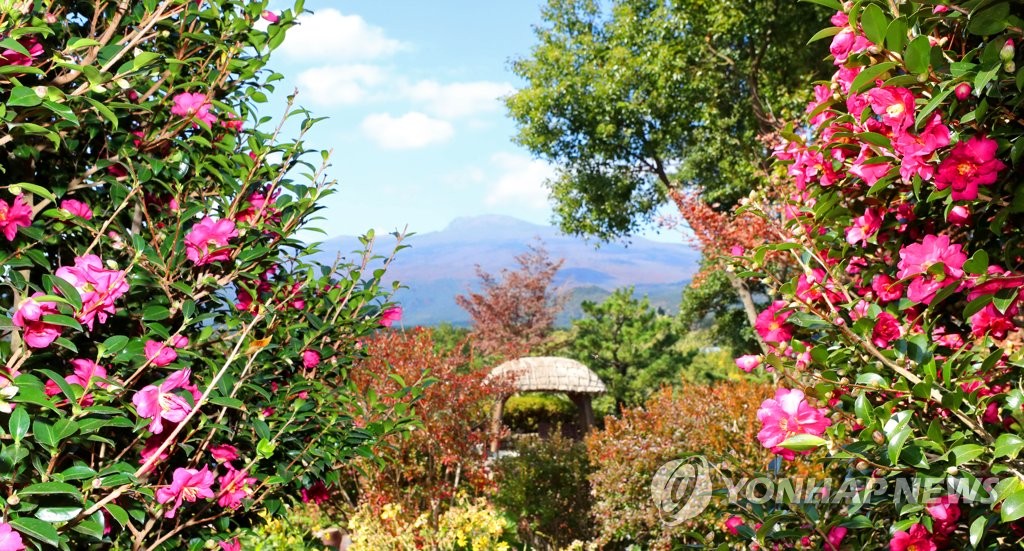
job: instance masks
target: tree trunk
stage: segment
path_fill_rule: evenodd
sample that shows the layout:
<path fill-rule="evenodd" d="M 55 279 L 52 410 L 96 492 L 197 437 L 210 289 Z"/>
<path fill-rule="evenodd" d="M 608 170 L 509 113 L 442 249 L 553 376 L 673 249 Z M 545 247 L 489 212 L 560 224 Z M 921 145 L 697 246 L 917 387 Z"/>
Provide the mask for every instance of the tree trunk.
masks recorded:
<path fill-rule="evenodd" d="M 731 284 L 742 302 L 744 309 L 751 327 L 755 327 L 758 312 L 750 291 L 746 284 L 738 277 L 734 273 L 726 271 L 726 274 Z M 764 353 L 768 352 L 767 346 L 755 329 L 754 334 L 758 343 Z"/>

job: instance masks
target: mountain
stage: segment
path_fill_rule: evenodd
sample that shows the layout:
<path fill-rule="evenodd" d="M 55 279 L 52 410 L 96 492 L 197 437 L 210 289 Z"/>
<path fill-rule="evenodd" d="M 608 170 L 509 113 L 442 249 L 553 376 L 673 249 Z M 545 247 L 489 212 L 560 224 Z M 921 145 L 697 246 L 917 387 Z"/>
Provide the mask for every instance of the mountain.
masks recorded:
<path fill-rule="evenodd" d="M 684 244 L 661 243 L 637 238 L 628 244 L 616 243 L 596 245 L 581 238 L 562 234 L 556 228 L 534 224 L 506 216 L 487 215 L 455 219 L 442 231 L 414 235 L 404 242 L 412 247 L 399 252 L 389 271 L 389 280 L 397 280 L 409 288 L 400 291 L 396 298 L 404 306 L 404 325 L 431 325 L 444 322 L 460 325 L 469 323 L 468 315 L 456 305 L 454 297 L 477 287 L 476 265 L 493 274 L 515 266 L 514 258 L 539 237 L 553 258 L 564 258 L 565 262 L 556 279 L 556 285 L 570 293 L 569 306 L 559 321 L 563 324 L 580 313 L 579 303 L 585 300 L 600 301 L 618 287 L 635 286 L 637 295 L 647 294 L 655 306 L 674 312 L 678 307 L 681 290 L 698 268 L 700 254 Z M 341 236 L 324 242 L 318 260 L 329 263 L 335 259 L 339 251 L 347 255 L 360 246 L 355 237 Z M 384 254 L 394 241 L 389 236 L 377 239 L 376 251 Z"/>

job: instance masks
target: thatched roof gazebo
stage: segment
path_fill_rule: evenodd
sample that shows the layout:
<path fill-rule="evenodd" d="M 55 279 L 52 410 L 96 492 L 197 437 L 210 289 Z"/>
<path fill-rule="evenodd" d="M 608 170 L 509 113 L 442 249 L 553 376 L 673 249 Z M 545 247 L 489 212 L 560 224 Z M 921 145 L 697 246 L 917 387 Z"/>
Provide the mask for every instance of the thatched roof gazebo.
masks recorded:
<path fill-rule="evenodd" d="M 594 421 L 591 400 L 594 395 L 606 392 L 605 384 L 593 371 L 583 364 L 573 359 L 560 357 L 525 357 L 503 363 L 493 369 L 487 379 L 508 378 L 517 392 L 563 392 L 573 401 L 577 408 L 581 428 L 585 432 L 592 426 Z M 492 418 L 492 434 L 497 435 L 499 431 L 505 402 L 509 396 L 500 396 L 495 405 Z M 496 453 L 500 444 L 496 436 L 491 441 L 491 452 Z"/>

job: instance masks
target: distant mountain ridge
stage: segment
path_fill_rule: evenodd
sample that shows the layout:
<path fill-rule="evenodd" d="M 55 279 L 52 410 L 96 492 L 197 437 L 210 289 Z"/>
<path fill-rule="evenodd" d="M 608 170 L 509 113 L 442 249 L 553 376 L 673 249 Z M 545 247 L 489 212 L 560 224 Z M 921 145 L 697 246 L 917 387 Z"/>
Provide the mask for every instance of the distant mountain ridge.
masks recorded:
<path fill-rule="evenodd" d="M 455 296 L 477 288 L 476 264 L 491 274 L 515 266 L 514 257 L 523 252 L 539 237 L 553 258 L 564 258 L 565 262 L 556 279 L 556 284 L 570 293 L 569 305 L 559 321 L 563 324 L 580 313 L 579 304 L 582 300 L 600 301 L 618 287 L 636 286 L 637 295 L 648 294 L 655 306 L 671 311 L 677 310 L 682 289 L 698 268 L 700 254 L 684 244 L 660 243 L 637 238 L 627 245 L 616 243 L 603 244 L 598 248 L 581 238 L 565 235 L 553 227 L 534 224 L 508 216 L 485 215 L 455 219 L 442 231 L 414 235 L 404 242 L 412 247 L 399 252 L 387 276 L 389 281 L 397 280 L 406 286 L 397 296 L 405 311 L 404 326 L 433 325 L 444 322 L 460 325 L 469 323 L 468 315 L 455 304 Z M 325 241 L 318 259 L 324 262 L 332 262 L 339 251 L 346 255 L 359 246 L 355 237 L 341 236 Z M 378 237 L 377 252 L 388 251 L 393 242 L 391 237 Z"/>

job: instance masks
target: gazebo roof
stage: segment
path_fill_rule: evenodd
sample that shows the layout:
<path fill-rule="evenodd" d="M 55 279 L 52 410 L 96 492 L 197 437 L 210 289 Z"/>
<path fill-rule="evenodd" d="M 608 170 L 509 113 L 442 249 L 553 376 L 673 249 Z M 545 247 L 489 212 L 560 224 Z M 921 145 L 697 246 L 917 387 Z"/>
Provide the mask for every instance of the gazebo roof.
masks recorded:
<path fill-rule="evenodd" d="M 573 359 L 560 357 L 525 357 L 503 363 L 492 370 L 487 378 L 510 377 L 517 391 L 549 391 L 574 393 L 597 394 L 606 392 L 605 384 L 596 374 L 583 364 Z"/>

